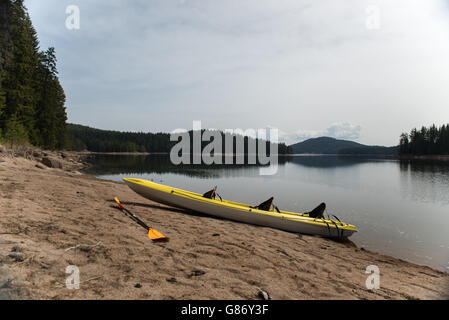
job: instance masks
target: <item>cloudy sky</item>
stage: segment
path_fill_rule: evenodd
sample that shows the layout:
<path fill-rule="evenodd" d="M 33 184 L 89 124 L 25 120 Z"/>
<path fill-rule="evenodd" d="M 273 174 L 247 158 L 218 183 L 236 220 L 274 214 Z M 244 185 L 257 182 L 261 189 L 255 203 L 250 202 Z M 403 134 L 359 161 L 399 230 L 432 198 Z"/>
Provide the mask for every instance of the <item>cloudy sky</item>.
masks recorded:
<path fill-rule="evenodd" d="M 399 134 L 416 126 L 447 123 L 449 119 L 449 2 L 444 0 L 192 0 L 25 0 L 43 49 L 51 45 L 56 48 L 61 81 L 66 92 L 69 121 L 99 128 L 134 131 L 171 131 L 178 128 L 191 129 L 193 120 L 201 120 L 204 127 L 224 129 L 278 127 L 284 141 L 291 143 L 311 137 L 324 135 L 355 140 L 367 144 L 392 145 L 397 143 Z M 80 28 L 69 30 L 66 26 L 66 7 L 75 4 L 80 11 Z"/>

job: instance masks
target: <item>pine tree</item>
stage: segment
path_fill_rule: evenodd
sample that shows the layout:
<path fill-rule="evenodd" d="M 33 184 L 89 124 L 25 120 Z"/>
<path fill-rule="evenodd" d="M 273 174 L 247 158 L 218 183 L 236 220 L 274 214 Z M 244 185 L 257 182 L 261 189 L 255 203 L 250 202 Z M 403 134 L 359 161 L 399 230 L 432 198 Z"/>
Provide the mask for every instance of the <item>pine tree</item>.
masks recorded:
<path fill-rule="evenodd" d="M 25 128 L 24 127 L 20 121 L 18 121 L 17 117 L 18 116 L 14 115 L 8 119 L 5 123 L 4 135 L 4 139 L 10 143 L 10 145 L 11 149 L 14 145 L 20 145 L 26 143 L 28 140 L 28 135 Z"/>
<path fill-rule="evenodd" d="M 4 90 L 2 85 L 5 74 L 3 69 L 0 69 L 0 119 L 5 119 L 6 117 L 6 93 Z M 0 121 L 0 134 L 1 132 L 2 124 Z"/>
<path fill-rule="evenodd" d="M 66 123 L 67 117 L 65 107 L 65 95 L 57 76 L 55 48 L 50 48 L 44 52 L 39 52 L 39 44 L 36 32 L 22 0 L 1 0 L 0 5 L 0 131 L 8 132 L 8 137 L 14 136 L 16 131 L 21 134 L 21 140 L 25 139 L 33 144 L 49 148 L 62 148 L 66 140 Z M 17 125 L 17 131 L 12 130 L 12 125 Z"/>
<path fill-rule="evenodd" d="M 23 4 L 23 0 L 16 0 L 10 1 L 6 4 L 7 19 L 7 24 L 5 28 L 9 36 L 5 36 L 4 77 L 2 84 L 2 88 L 5 104 L 2 116 L 6 120 L 14 117 L 17 124 L 24 128 L 32 142 L 36 139 L 36 133 L 34 129 L 35 119 L 34 109 L 36 98 L 34 86 L 35 84 L 35 73 L 38 63 L 37 59 L 38 47 L 37 37 L 28 14 Z M 7 123 L 3 120 L 3 129 Z"/>
<path fill-rule="evenodd" d="M 5 129 L 6 123 L 7 114 L 6 105 L 6 93 L 4 83 L 6 77 L 6 73 L 5 69 L 9 54 L 9 50 L 8 49 L 11 43 L 9 35 L 9 13 L 11 5 L 9 1 L 0 1 L 0 131 Z"/>
<path fill-rule="evenodd" d="M 399 152 L 402 154 L 407 154 L 410 152 L 409 147 L 409 135 L 406 133 L 402 133 L 400 137 L 400 148 Z"/>
<path fill-rule="evenodd" d="M 400 153 L 405 154 L 409 153 L 414 154 L 438 154 L 445 155 L 449 154 L 449 123 L 438 128 L 434 124 L 428 128 L 423 126 L 419 131 L 416 128 L 412 129 L 409 135 L 405 133 L 401 134 L 400 139 Z"/>
<path fill-rule="evenodd" d="M 39 131 L 40 140 L 38 144 L 46 148 L 54 149 L 63 147 L 65 140 L 65 125 L 67 118 L 65 108 L 65 95 L 57 76 L 58 72 L 56 66 L 57 61 L 54 48 L 50 47 L 47 51 L 39 53 L 39 58 L 40 64 L 38 74 L 38 78 L 40 85 L 38 88 L 40 95 L 36 108 L 36 118 L 37 120 L 36 127 Z"/>

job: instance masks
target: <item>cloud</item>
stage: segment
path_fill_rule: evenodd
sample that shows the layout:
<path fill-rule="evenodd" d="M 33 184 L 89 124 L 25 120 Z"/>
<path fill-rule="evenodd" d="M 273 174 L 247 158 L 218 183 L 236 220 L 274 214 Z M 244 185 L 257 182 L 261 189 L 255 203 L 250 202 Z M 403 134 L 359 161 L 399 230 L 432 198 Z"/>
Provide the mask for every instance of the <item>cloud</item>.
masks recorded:
<path fill-rule="evenodd" d="M 345 122 L 346 123 L 335 123 L 326 129 L 326 136 L 333 137 L 339 139 L 355 140 L 359 138 L 360 136 L 361 126 L 359 125 L 353 125 L 349 123 Z"/>
<path fill-rule="evenodd" d="M 288 145 L 300 142 L 308 139 L 313 138 L 324 136 L 331 137 L 338 139 L 349 140 L 355 140 L 359 139 L 362 128 L 360 125 L 356 125 L 345 122 L 338 123 L 334 123 L 324 130 L 298 130 L 294 132 L 290 133 L 282 131 L 279 132 L 279 140 L 286 143 Z"/>
<path fill-rule="evenodd" d="M 282 131 L 279 132 L 279 139 L 280 141 L 285 143 L 288 145 L 303 141 L 312 138 L 320 136 L 320 132 L 319 131 L 307 130 L 297 130 L 296 132 L 290 133 Z"/>

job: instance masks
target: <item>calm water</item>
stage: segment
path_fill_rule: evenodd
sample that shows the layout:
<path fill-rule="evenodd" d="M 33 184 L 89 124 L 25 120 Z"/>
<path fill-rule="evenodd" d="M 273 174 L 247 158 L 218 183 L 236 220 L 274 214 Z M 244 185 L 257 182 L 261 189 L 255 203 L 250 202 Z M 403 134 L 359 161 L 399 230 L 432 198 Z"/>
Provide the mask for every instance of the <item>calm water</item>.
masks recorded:
<path fill-rule="evenodd" d="M 101 178 L 119 181 L 123 177 L 141 178 L 201 193 L 207 191 L 217 184 L 219 194 L 224 198 L 241 202 L 257 204 L 274 195 L 276 205 L 282 209 L 299 212 L 312 209 L 321 202 L 326 202 L 329 214 L 334 214 L 345 221 L 357 226 L 360 231 L 350 238 L 359 246 L 364 248 L 449 272 L 449 164 L 422 162 L 402 162 L 390 159 L 337 156 L 295 156 L 282 160 L 277 174 L 272 176 L 260 176 L 258 166 L 173 166 L 167 155 L 132 156 L 98 155 L 89 160 L 95 165 L 90 171 Z"/>

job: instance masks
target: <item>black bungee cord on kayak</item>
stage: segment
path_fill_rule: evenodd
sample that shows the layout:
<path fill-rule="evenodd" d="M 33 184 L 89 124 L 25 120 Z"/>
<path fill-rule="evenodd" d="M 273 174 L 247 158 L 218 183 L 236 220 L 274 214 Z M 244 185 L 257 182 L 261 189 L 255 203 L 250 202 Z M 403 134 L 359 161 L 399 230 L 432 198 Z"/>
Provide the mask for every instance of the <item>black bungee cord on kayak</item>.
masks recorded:
<path fill-rule="evenodd" d="M 273 204 L 273 208 L 279 213 L 281 213 L 278 207 L 277 206 Z"/>
<path fill-rule="evenodd" d="M 342 240 L 343 238 L 343 234 L 344 230 L 339 228 L 336 222 L 332 219 L 331 218 L 327 212 L 327 209 L 325 209 L 326 215 L 327 213 L 328 220 L 329 220 L 334 224 L 337 231 L 337 235 L 339 240 Z M 341 226 L 345 226 L 344 225 L 336 215 L 330 215 L 333 217 L 339 222 Z M 329 235 L 332 236 L 330 230 L 329 226 L 328 224 L 329 231 Z M 327 223 L 324 219 L 324 214 L 322 218 L 327 224 Z"/>
<path fill-rule="evenodd" d="M 340 228 L 339 230 L 338 226 L 334 220 L 331 220 L 331 221 L 335 226 L 337 231 L 338 239 L 340 240 L 342 239 L 343 229 L 340 235 Z"/>
<path fill-rule="evenodd" d="M 341 225 L 342 226 L 346 225 L 335 215 L 330 215 L 333 217 L 337 220 L 338 220 L 338 221 Z"/>
<path fill-rule="evenodd" d="M 328 229 L 329 235 L 330 236 L 331 236 L 331 232 L 329 223 L 324 219 L 324 217 L 320 218 L 316 218 L 313 220 L 316 221 L 318 219 L 318 220 L 322 220 L 326 225 Z"/>
<path fill-rule="evenodd" d="M 329 220 L 334 224 L 337 230 L 338 239 L 340 240 L 343 239 L 343 234 L 344 230 L 339 228 L 336 222 L 330 218 L 329 214 L 327 214 L 328 219 Z M 330 215 L 333 217 L 342 225 L 340 226 L 344 226 L 344 225 L 336 215 Z M 324 219 L 324 215 L 323 217 L 323 221 L 325 221 Z M 330 229 L 329 229 L 329 233 L 330 233 Z M 327 209 L 326 212 L 327 213 Z M 341 230 L 341 234 L 340 232 Z M 327 225 L 327 222 L 326 223 Z M 328 227 L 329 228 L 329 225 Z M 331 237 L 331 234 L 330 235 Z"/>

